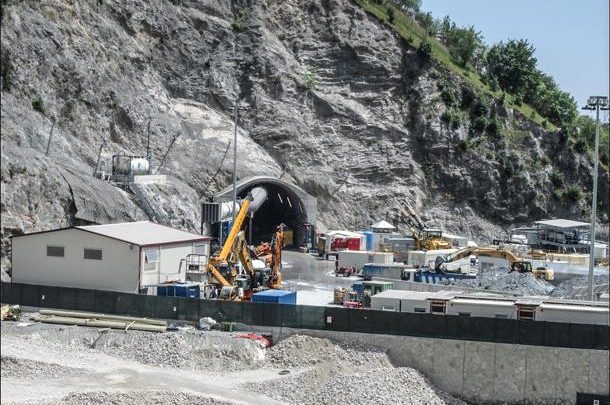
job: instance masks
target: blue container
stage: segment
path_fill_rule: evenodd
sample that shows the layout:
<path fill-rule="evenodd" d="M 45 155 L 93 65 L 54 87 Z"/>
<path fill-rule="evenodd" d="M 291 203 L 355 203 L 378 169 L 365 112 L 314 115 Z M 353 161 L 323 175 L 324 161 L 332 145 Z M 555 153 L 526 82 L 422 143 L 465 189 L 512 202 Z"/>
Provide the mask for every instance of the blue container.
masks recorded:
<path fill-rule="evenodd" d="M 163 284 L 157 286 L 157 295 L 160 296 L 186 297 L 189 298 L 200 298 L 200 290 L 199 285 L 195 284 L 177 283 L 170 284 Z"/>
<path fill-rule="evenodd" d="M 252 295 L 252 302 L 265 303 L 276 303 L 281 304 L 296 305 L 296 299 L 297 295 L 296 291 L 292 291 L 280 290 L 269 289 L 261 292 L 256 293 Z"/>
<path fill-rule="evenodd" d="M 366 246 L 366 250 L 369 251 L 373 251 L 374 243 L 374 235 L 372 231 L 364 231 L 363 233 L 365 236 Z"/>
<path fill-rule="evenodd" d="M 364 286 L 362 282 L 357 282 L 352 285 L 352 291 L 353 289 L 356 293 L 358 302 L 359 301 L 362 301 L 363 292 L 364 290 Z"/>

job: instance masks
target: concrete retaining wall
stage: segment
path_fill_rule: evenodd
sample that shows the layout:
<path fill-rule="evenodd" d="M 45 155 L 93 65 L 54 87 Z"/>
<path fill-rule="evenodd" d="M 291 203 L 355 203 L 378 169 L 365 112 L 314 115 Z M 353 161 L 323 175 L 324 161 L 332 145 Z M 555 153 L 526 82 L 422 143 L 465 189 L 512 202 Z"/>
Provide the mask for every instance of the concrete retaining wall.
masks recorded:
<path fill-rule="evenodd" d="M 297 334 L 328 338 L 341 342 L 362 342 L 386 349 L 389 356 L 394 365 L 415 368 L 424 374 L 439 388 L 472 403 L 507 404 L 575 404 L 577 392 L 609 395 L 609 367 L 607 350 L 577 349 L 495 343 L 416 337 L 382 335 L 272 327 L 248 327 L 249 330 L 272 333 L 275 341 Z"/>

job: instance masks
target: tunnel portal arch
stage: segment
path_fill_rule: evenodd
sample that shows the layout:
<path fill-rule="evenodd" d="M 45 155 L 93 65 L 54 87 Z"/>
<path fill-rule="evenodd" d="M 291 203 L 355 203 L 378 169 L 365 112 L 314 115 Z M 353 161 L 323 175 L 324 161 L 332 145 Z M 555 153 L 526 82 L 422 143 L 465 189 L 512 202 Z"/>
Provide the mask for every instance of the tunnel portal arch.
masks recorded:
<path fill-rule="evenodd" d="M 298 186 L 275 177 L 261 176 L 256 176 L 241 180 L 236 185 L 237 198 L 245 198 L 254 187 L 264 187 L 267 191 L 267 199 L 253 216 L 250 230 L 250 223 L 246 223 L 246 236 L 251 232 L 252 236 L 250 243 L 257 244 L 263 241 L 269 241 L 277 225 L 284 223 L 288 228 L 293 230 L 293 239 L 295 247 L 303 246 L 305 239 L 305 223 L 316 225 L 317 200 Z M 229 186 L 215 195 L 215 201 L 226 201 L 232 199 L 233 187 Z"/>

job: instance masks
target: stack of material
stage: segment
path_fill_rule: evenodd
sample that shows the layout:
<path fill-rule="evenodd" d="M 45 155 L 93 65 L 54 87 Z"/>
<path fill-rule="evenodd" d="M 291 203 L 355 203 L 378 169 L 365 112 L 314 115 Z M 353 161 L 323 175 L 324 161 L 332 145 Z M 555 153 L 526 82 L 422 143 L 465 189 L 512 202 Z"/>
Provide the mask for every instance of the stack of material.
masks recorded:
<path fill-rule="evenodd" d="M 333 302 L 335 304 L 339 304 L 339 305 L 343 304 L 344 298 L 347 291 L 347 289 L 340 287 L 338 287 L 334 289 Z"/>
<path fill-rule="evenodd" d="M 136 330 L 156 332 L 165 332 L 167 329 L 167 322 L 163 321 L 144 318 L 139 318 L 124 316 L 120 316 L 74 311 L 46 310 L 41 310 L 38 315 L 33 316 L 31 319 L 35 321 L 46 323 L 88 326 L 117 329 L 130 330 Z"/>
<path fill-rule="evenodd" d="M 21 313 L 21 309 L 19 305 L 6 305 L 1 307 L 1 320 L 14 320 L 12 321 L 18 320 Z"/>

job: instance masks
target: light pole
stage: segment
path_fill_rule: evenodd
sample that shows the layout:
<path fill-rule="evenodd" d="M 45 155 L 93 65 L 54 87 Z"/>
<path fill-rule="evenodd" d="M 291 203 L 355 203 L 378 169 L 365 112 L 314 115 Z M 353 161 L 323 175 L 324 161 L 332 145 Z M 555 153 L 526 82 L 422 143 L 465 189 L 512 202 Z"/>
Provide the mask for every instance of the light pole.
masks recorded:
<path fill-rule="evenodd" d="M 236 214 L 236 179 L 237 157 L 237 136 L 238 128 L 237 130 L 238 121 L 239 99 L 237 96 L 234 108 L 235 117 L 234 122 L 234 140 L 233 144 L 234 148 L 233 152 L 234 156 L 233 167 L 233 193 L 232 226 L 235 222 Z"/>
<path fill-rule="evenodd" d="M 240 101 L 239 97 L 236 97 L 235 105 L 233 106 L 234 110 L 234 129 L 233 152 L 233 190 L 232 221 L 232 225 L 235 223 L 237 202 L 236 186 L 237 164 L 237 146 L 238 124 L 238 112 L 240 108 Z M 247 109 L 249 105 L 245 105 L 247 106 L 242 107 L 243 109 Z"/>
<path fill-rule="evenodd" d="M 600 127 L 599 118 L 599 110 L 608 110 L 608 97 L 604 96 L 593 96 L 588 98 L 587 105 L 582 109 L 589 110 L 595 110 L 596 112 L 595 152 L 594 159 L 593 184 L 591 227 L 590 246 L 589 269 L 588 296 L 589 301 L 593 299 L 593 284 L 594 264 L 596 221 L 597 195 L 598 163 L 599 145 L 599 131 Z"/>

